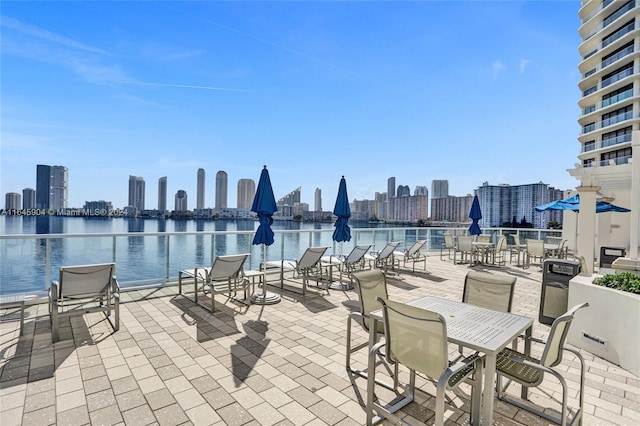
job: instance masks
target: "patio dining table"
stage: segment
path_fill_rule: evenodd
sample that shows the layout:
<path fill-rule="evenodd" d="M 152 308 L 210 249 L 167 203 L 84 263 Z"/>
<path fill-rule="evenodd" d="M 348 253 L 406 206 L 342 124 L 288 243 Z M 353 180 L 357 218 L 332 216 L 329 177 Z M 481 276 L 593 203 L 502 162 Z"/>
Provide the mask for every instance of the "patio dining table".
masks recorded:
<path fill-rule="evenodd" d="M 479 307 L 469 304 L 440 298 L 432 296 L 427 296 L 407 302 L 407 304 L 439 313 L 445 318 L 447 329 L 447 338 L 450 343 L 462 346 L 485 353 L 485 363 L 481 415 L 481 424 L 492 425 L 497 354 L 524 332 L 526 336 L 525 343 L 525 353 L 530 354 L 530 340 L 534 319 L 527 317 Z M 370 348 L 376 344 L 377 336 L 377 321 L 383 320 L 383 311 L 382 309 L 371 312 L 370 317 L 373 322 L 369 329 L 369 342 Z M 374 377 L 375 361 L 368 366 L 367 404 L 373 404 L 374 388 Z M 522 388 L 522 397 L 526 399 L 527 387 Z"/>
<path fill-rule="evenodd" d="M 495 249 L 495 244 L 491 242 L 472 241 L 472 244 L 476 251 L 481 264 L 487 264 L 494 263 L 494 257 L 495 253 L 493 249 Z"/>

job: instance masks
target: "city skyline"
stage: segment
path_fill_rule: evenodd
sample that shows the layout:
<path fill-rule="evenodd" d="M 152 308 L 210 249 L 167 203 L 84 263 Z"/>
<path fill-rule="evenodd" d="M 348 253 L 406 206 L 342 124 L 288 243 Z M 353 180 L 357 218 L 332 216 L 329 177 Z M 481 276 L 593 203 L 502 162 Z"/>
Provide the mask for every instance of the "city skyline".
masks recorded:
<path fill-rule="evenodd" d="M 32 174 L 33 164 L 65 164 L 69 169 L 69 206 L 77 206 L 88 200 L 105 199 L 120 207 L 128 202 L 123 189 L 128 175 L 142 176 L 150 183 L 168 175 L 168 197 L 183 189 L 196 200 L 195 169 L 226 170 L 230 183 L 242 178 L 258 179 L 263 165 L 268 166 L 275 193 L 284 194 L 297 186 L 303 187 L 302 202 L 314 205 L 314 188 L 321 188 L 326 204 L 335 199 L 340 176 L 345 175 L 351 199 L 372 198 L 390 175 L 413 188 L 436 179 L 449 179 L 450 194 L 465 195 L 484 182 L 518 184 L 542 181 L 557 188 L 572 189 L 580 183 L 567 172 L 579 155 L 578 88 L 579 2 L 301 2 L 295 3 L 179 2 L 9 2 L 2 5 L 2 148 L 0 192 L 5 193 L 36 186 Z M 147 207 L 158 206 L 154 190 L 147 194 Z M 228 200 L 236 200 L 236 185 L 229 185 Z M 205 204 L 214 205 L 210 190 Z"/>

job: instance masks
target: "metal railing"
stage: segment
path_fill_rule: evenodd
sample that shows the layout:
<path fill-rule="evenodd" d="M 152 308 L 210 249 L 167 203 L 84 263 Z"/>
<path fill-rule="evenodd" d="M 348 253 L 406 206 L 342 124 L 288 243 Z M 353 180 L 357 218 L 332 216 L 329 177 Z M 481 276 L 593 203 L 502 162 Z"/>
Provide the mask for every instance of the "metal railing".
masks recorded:
<path fill-rule="evenodd" d="M 217 256 L 238 253 L 251 253 L 244 269 L 259 269 L 264 254 L 262 245 L 251 245 L 255 231 L 195 231 L 191 232 L 148 232 L 97 234 L 30 234 L 0 235 L 0 295 L 27 293 L 40 297 L 44 296 L 52 280 L 57 279 L 60 266 L 110 262 L 116 262 L 116 273 L 121 286 L 125 290 L 152 286 L 157 287 L 175 284 L 179 270 L 211 265 Z M 299 259 L 306 248 L 312 246 L 330 246 L 326 254 L 348 254 L 355 245 L 372 244 L 378 250 L 391 241 L 401 241 L 400 250 L 410 247 L 416 240 L 426 240 L 424 251 L 438 252 L 444 244 L 444 234 L 466 235 L 469 228 L 420 227 L 394 228 L 352 228 L 352 238 L 350 242 L 338 243 L 332 241 L 333 229 L 275 230 L 275 243 L 266 248 L 266 260 Z M 509 243 L 513 242 L 510 236 L 518 233 L 522 239 L 530 238 L 543 239 L 547 236 L 558 236 L 562 231 L 543 229 L 487 228 L 482 232 L 491 234 L 496 241 L 499 234 L 507 235 Z"/>

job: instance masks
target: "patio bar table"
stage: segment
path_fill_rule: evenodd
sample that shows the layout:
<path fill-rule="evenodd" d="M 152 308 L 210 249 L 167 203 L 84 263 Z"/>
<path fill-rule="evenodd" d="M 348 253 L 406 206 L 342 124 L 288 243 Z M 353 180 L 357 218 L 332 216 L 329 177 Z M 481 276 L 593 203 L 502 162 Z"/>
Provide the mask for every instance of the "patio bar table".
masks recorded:
<path fill-rule="evenodd" d="M 436 312 L 442 315 L 446 320 L 448 342 L 482 352 L 486 355 L 485 362 L 481 417 L 482 424 L 492 425 L 496 368 L 496 362 L 498 353 L 524 332 L 526 336 L 525 343 L 525 353 L 530 354 L 530 340 L 534 319 L 527 317 L 479 307 L 469 304 L 440 298 L 432 296 L 426 296 L 405 303 L 410 305 Z M 376 343 L 377 337 L 376 329 L 378 321 L 383 320 L 383 311 L 379 309 L 370 313 L 370 317 L 373 322 L 370 327 L 369 341 L 370 349 Z M 373 392 L 375 384 L 372 380 L 375 363 L 369 363 L 368 371 L 367 404 L 373 403 Z M 526 387 L 522 388 L 522 397 L 526 398 Z"/>

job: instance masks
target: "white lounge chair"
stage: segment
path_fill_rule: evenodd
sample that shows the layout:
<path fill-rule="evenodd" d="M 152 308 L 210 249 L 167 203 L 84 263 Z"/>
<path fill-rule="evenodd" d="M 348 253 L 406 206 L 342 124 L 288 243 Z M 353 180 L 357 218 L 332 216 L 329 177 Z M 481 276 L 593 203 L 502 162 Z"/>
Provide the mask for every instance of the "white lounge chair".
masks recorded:
<path fill-rule="evenodd" d="M 385 246 L 381 251 L 377 252 L 370 252 L 365 255 L 365 260 L 368 261 L 371 266 L 376 268 L 380 268 L 387 272 L 389 268 L 395 269 L 396 261 L 394 254 L 394 252 L 398 246 L 399 246 L 400 242 L 388 242 Z"/>
<path fill-rule="evenodd" d="M 180 270 L 178 278 L 179 289 L 179 294 L 183 295 L 211 312 L 215 312 L 214 294 L 225 294 L 230 298 L 234 298 L 239 290 L 244 290 L 244 299 L 235 299 L 243 303 L 248 304 L 249 300 L 247 293 L 250 287 L 250 282 L 244 275 L 243 270 L 243 266 L 249 254 L 239 254 L 235 255 L 218 256 L 214 261 L 212 267 L 198 267 L 188 270 Z M 194 286 L 194 294 L 193 298 L 182 292 L 183 280 L 190 279 Z M 211 293 L 211 303 L 210 307 L 198 301 L 198 292 Z"/>
<path fill-rule="evenodd" d="M 415 264 L 417 263 L 424 262 L 424 268 L 422 269 L 426 271 L 426 256 L 420 252 L 422 248 L 426 243 L 426 240 L 416 240 L 411 247 L 403 252 L 396 251 L 393 255 L 400 261 L 402 261 L 403 267 L 406 268 L 407 263 L 412 263 L 412 272 L 415 272 Z"/>
<path fill-rule="evenodd" d="M 103 264 L 96 264 L 60 267 L 59 280 L 53 281 L 49 290 L 49 309 L 52 331 L 52 339 L 55 344 L 59 339 L 59 321 L 60 317 L 80 316 L 90 312 L 104 312 L 115 331 L 119 330 L 119 304 L 120 298 L 119 285 L 115 275 L 115 263 L 107 263 Z M 110 318 L 112 309 L 114 313 L 114 321 Z"/>

